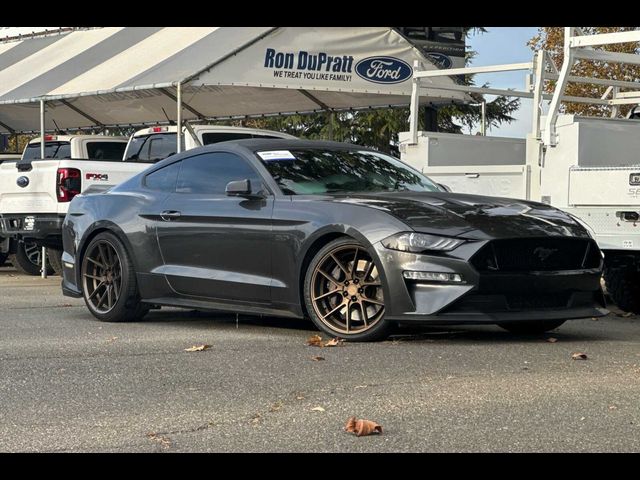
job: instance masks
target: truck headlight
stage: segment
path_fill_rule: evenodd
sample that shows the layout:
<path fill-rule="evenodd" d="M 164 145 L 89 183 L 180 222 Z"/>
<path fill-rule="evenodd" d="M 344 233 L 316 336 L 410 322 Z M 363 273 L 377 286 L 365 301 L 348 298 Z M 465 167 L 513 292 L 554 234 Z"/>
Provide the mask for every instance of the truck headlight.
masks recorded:
<path fill-rule="evenodd" d="M 416 253 L 421 253 L 427 251 L 450 251 L 461 245 L 465 241 L 460 239 L 413 232 L 406 232 L 393 235 L 384 239 L 381 243 L 387 248 L 402 251 Z"/>

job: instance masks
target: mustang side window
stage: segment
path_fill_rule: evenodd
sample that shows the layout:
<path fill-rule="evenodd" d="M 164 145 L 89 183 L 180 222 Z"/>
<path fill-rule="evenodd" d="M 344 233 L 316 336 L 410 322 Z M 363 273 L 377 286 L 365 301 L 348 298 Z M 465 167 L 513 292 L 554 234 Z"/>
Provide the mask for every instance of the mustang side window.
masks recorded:
<path fill-rule="evenodd" d="M 232 153 L 220 152 L 197 155 L 183 160 L 181 169 L 179 174 L 176 192 L 180 193 L 195 194 L 226 195 L 225 190 L 228 182 L 247 179 L 251 181 L 252 192 L 256 193 L 263 189 L 262 180 L 252 166 L 244 158 Z"/>
<path fill-rule="evenodd" d="M 175 188 L 181 162 L 176 162 L 153 172 L 147 175 L 144 180 L 144 183 L 147 188 L 154 190 L 169 192 L 173 192 Z"/>

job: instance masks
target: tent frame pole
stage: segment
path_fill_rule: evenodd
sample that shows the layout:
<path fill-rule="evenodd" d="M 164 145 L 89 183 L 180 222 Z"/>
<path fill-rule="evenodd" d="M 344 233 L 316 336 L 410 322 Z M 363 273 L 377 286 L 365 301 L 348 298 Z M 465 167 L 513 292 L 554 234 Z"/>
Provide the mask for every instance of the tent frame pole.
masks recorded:
<path fill-rule="evenodd" d="M 182 84 L 179 82 L 176 86 L 176 90 L 177 118 L 176 122 L 177 124 L 177 136 L 176 134 L 177 142 L 177 146 L 176 153 L 181 153 L 182 151 L 182 98 L 181 88 Z"/>
<path fill-rule="evenodd" d="M 45 159 L 45 108 L 46 106 L 45 101 L 42 97 L 40 100 L 40 132 L 41 136 L 40 149 L 40 154 L 41 159 Z M 46 247 L 43 246 L 41 253 L 41 278 L 46 280 L 47 276 L 46 260 L 47 258 Z"/>

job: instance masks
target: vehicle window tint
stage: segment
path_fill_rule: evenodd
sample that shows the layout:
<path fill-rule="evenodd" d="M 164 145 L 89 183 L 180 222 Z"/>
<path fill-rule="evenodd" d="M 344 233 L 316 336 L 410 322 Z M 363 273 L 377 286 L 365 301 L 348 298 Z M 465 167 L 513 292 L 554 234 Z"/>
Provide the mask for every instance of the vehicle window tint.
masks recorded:
<path fill-rule="evenodd" d="M 246 160 L 232 153 L 219 152 L 199 155 L 183 160 L 177 184 L 176 192 L 181 193 L 225 195 L 226 185 L 232 181 L 250 179 L 253 193 L 263 190 L 262 181 L 260 177 Z"/>
<path fill-rule="evenodd" d="M 66 158 L 71 158 L 71 153 L 70 142 L 45 142 L 45 158 L 61 159 Z M 22 158 L 26 160 L 41 159 L 41 143 L 32 143 L 27 145 Z"/>
<path fill-rule="evenodd" d="M 254 136 L 253 134 L 253 138 L 266 139 L 282 139 L 282 137 L 280 137 L 269 135 L 262 135 L 255 134 Z"/>
<path fill-rule="evenodd" d="M 89 159 L 104 160 L 121 160 L 123 156 L 126 147 L 126 143 L 122 142 L 107 142 L 91 141 L 87 143 L 87 151 Z"/>
<path fill-rule="evenodd" d="M 164 159 L 176 152 L 176 133 L 167 133 L 163 134 L 143 135 L 132 138 L 127 148 L 124 158 L 125 161 L 134 162 L 147 162 L 154 163 Z"/>
<path fill-rule="evenodd" d="M 151 189 L 169 192 L 173 192 L 175 188 L 181 162 L 176 162 L 146 175 L 144 182 L 146 187 Z"/>
<path fill-rule="evenodd" d="M 203 145 L 207 145 L 227 141 L 244 139 L 248 139 L 252 138 L 252 135 L 248 133 L 221 132 L 211 132 L 202 134 Z"/>

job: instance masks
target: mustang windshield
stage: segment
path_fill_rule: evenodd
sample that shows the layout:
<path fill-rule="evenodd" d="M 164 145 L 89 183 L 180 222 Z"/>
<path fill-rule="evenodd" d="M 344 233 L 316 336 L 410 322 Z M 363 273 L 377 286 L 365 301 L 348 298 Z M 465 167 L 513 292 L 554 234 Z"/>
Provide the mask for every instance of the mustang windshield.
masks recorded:
<path fill-rule="evenodd" d="M 439 187 L 432 181 L 417 171 L 412 169 L 393 157 L 380 153 L 368 151 L 304 149 L 295 149 L 284 151 L 262 151 L 256 153 L 286 195 L 295 195 L 335 193 L 406 191 L 424 192 L 429 191 L 440 191 Z"/>

